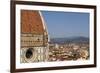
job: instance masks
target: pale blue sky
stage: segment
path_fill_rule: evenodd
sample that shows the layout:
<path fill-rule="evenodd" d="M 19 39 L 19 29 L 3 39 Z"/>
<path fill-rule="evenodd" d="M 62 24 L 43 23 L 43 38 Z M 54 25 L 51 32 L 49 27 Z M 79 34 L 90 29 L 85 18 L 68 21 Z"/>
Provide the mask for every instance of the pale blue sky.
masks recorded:
<path fill-rule="evenodd" d="M 80 36 L 89 37 L 89 13 L 80 13 L 76 12 L 78 13 L 74 12 L 62 12 L 48 11 L 41 11 L 47 26 L 50 37 L 69 37 Z"/>

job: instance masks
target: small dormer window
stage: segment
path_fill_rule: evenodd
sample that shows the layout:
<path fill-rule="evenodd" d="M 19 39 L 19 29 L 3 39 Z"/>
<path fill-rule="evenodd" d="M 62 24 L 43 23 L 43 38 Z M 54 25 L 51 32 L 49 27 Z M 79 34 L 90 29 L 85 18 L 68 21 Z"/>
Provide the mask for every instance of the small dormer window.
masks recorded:
<path fill-rule="evenodd" d="M 37 40 L 38 41 L 40 41 L 39 37 Z"/>

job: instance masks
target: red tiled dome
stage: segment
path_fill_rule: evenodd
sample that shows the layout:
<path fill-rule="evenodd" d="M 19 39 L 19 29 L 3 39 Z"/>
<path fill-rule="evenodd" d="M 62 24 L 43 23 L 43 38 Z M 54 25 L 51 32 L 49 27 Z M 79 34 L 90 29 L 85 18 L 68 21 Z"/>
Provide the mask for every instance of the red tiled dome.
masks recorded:
<path fill-rule="evenodd" d="M 21 33 L 29 33 L 42 34 L 43 33 L 45 29 L 44 30 L 43 25 L 41 17 L 39 13 L 39 11 L 34 11 L 36 10 L 32 11 L 34 10 L 21 10 Z"/>

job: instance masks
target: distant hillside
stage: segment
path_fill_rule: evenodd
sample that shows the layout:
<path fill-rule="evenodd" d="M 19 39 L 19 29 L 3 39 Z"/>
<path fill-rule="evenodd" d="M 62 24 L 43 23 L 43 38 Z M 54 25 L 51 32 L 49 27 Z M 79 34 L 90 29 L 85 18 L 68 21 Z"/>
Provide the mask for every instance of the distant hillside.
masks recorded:
<path fill-rule="evenodd" d="M 68 38 L 52 38 L 50 39 L 50 43 L 56 43 L 60 44 L 69 43 L 88 43 L 89 42 L 89 38 L 85 37 L 70 37 Z"/>

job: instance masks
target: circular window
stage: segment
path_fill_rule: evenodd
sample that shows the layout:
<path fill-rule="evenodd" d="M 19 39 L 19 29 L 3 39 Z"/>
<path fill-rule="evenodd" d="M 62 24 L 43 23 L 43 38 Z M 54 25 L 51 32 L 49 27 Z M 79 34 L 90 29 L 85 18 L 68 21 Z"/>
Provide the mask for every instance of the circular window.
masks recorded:
<path fill-rule="evenodd" d="M 27 60 L 28 59 L 32 58 L 33 54 L 33 50 L 34 49 L 30 48 L 26 51 L 25 57 L 26 55 Z"/>

